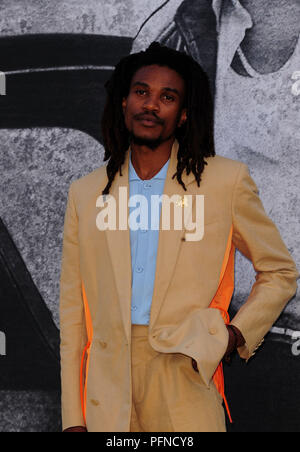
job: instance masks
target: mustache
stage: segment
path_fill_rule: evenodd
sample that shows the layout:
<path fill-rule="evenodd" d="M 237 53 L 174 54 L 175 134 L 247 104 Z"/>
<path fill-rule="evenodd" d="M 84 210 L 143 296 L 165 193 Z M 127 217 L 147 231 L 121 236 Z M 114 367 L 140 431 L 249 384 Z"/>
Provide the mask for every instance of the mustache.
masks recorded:
<path fill-rule="evenodd" d="M 150 120 L 157 123 L 162 124 L 163 124 L 163 121 L 155 115 L 142 113 L 143 114 L 138 114 L 134 116 L 134 119 L 139 120 Z"/>

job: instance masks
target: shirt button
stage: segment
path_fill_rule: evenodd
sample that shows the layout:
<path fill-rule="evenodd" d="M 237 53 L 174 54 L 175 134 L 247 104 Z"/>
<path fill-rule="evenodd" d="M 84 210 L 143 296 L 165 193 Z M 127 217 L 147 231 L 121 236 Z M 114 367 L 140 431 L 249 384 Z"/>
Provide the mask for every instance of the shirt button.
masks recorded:
<path fill-rule="evenodd" d="M 146 189 L 151 188 L 152 185 L 148 183 L 144 183 L 144 188 Z"/>
<path fill-rule="evenodd" d="M 215 328 L 211 328 L 209 331 L 209 334 L 212 335 L 216 335 L 217 334 L 217 330 Z"/>
<path fill-rule="evenodd" d="M 137 272 L 139 273 L 143 272 L 144 268 L 142 266 L 138 266 L 136 269 Z"/>
<path fill-rule="evenodd" d="M 132 306 L 131 310 L 132 308 L 132 311 L 136 311 L 137 310 L 137 306 Z"/>

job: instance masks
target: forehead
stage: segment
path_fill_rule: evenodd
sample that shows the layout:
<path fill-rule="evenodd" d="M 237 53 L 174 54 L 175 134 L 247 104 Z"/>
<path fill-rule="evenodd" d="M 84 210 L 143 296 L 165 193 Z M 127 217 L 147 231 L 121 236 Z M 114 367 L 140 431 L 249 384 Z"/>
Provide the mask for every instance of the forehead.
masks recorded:
<path fill-rule="evenodd" d="M 168 67 L 164 66 L 154 65 L 149 66 L 145 66 L 137 70 L 133 77 L 131 82 L 131 86 L 137 82 L 147 83 L 150 87 L 165 88 L 165 87 L 174 88 L 183 93 L 185 87 L 185 83 L 182 77 L 174 70 Z"/>

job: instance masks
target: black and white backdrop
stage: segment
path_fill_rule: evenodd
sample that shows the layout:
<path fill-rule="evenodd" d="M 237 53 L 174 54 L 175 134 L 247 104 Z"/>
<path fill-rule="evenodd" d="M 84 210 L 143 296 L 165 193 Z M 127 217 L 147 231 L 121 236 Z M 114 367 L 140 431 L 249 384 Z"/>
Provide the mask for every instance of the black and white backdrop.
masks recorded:
<path fill-rule="evenodd" d="M 61 427 L 60 412 L 59 324 L 58 307 L 63 225 L 68 187 L 72 181 L 102 165 L 104 154 L 100 126 L 105 97 L 104 84 L 118 61 L 124 56 L 144 49 L 154 40 L 192 55 L 208 73 L 215 101 L 215 137 L 217 153 L 246 163 L 259 189 L 266 211 L 275 222 L 299 269 L 300 263 L 300 187 L 300 0 L 294 0 L 122 0 L 0 0 L 0 319 L 0 431 L 59 431 Z M 277 432 L 300 431 L 300 296 L 298 291 L 267 336 L 264 344 L 247 365 L 236 356 L 230 366 L 225 366 L 226 388 L 234 424 L 227 427 L 233 432 Z M 245 300 L 255 279 L 255 273 L 250 263 L 237 251 L 236 262 L 236 286 L 231 311 L 232 315 Z"/>

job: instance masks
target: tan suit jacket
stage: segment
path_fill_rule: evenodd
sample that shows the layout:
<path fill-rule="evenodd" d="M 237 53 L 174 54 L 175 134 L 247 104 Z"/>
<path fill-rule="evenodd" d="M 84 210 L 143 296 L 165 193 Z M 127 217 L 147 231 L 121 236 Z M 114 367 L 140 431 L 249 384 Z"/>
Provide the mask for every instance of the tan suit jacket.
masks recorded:
<path fill-rule="evenodd" d="M 208 308 L 217 290 L 228 237 L 233 225 L 233 243 L 252 263 L 258 275 L 247 300 L 231 322 L 240 329 L 246 340 L 246 345 L 239 349 L 240 356 L 245 359 L 250 358 L 287 303 L 295 295 L 299 273 L 275 225 L 266 214 L 259 197 L 257 188 L 245 164 L 219 156 L 208 158 L 199 188 L 193 174 L 182 174 L 187 191 L 171 176 L 176 172 L 178 144 L 176 139 L 173 145 L 164 188 L 165 195 L 205 195 L 204 238 L 199 241 L 182 241 L 187 230 L 160 230 L 155 281 L 149 328 L 149 342 L 154 349 L 163 353 L 181 353 L 195 358 L 204 383 L 208 386 L 217 367 L 227 348 L 228 333 L 220 311 Z M 86 411 L 86 424 L 89 431 L 129 431 L 132 393 L 131 380 L 131 272 L 130 229 L 100 231 L 96 226 L 96 218 L 99 212 L 96 201 L 107 184 L 106 166 L 102 166 L 91 173 L 71 183 L 65 217 L 61 279 L 60 304 L 62 406 L 63 428 L 85 424 L 81 409 L 79 380 L 81 356 L 87 340 L 81 283 L 84 283 L 93 325 L 93 334 L 87 380 Z M 129 164 L 129 149 L 120 176 L 118 172 L 109 193 L 116 198 L 118 206 L 119 187 L 126 187 L 129 198 L 128 168 Z"/>

